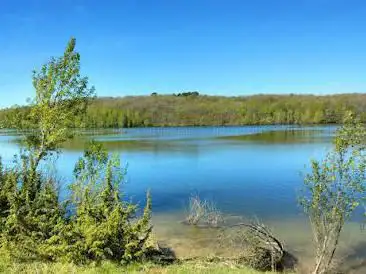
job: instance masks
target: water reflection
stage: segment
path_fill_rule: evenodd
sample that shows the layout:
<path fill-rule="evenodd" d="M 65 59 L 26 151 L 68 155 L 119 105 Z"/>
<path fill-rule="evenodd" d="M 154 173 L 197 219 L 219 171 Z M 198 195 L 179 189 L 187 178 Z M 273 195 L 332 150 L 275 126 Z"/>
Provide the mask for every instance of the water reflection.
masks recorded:
<path fill-rule="evenodd" d="M 215 200 L 222 210 L 229 213 L 256 214 L 263 217 L 276 217 L 292 216 L 298 214 L 296 203 L 296 192 L 302 181 L 299 175 L 311 158 L 321 157 L 329 145 L 330 138 L 336 127 L 259 126 L 261 127 L 221 127 L 157 128 L 102 130 L 87 131 L 63 145 L 63 152 L 57 162 L 59 175 L 67 182 L 72 180 L 72 172 L 74 164 L 81 155 L 87 142 L 92 139 L 103 143 L 107 150 L 119 153 L 123 164 L 128 166 L 125 189 L 137 200 L 142 200 L 147 188 L 151 189 L 154 197 L 154 211 L 159 212 L 175 211 L 180 209 L 192 191 L 198 193 L 204 197 Z M 17 152 L 19 145 L 19 135 L 0 135 L 1 155 L 8 160 Z"/>
<path fill-rule="evenodd" d="M 206 255 L 215 251 L 214 243 L 215 233 L 211 234 L 206 231 L 199 231 L 183 226 L 181 222 L 189 195 L 193 193 L 199 194 L 202 198 L 214 201 L 227 218 L 233 218 L 237 216 L 258 217 L 274 227 L 279 236 L 284 239 L 294 253 L 306 257 L 311 249 L 311 235 L 306 222 L 297 205 L 296 196 L 302 182 L 301 171 L 305 171 L 310 158 L 321 158 L 330 146 L 330 141 L 336 127 L 261 126 L 257 127 L 239 127 L 159 128 L 100 130 L 86 131 L 64 145 L 62 153 L 56 163 L 59 177 L 62 177 L 62 196 L 67 197 L 67 186 L 72 179 L 72 171 L 75 163 L 82 154 L 86 143 L 92 138 L 102 143 L 109 151 L 120 153 L 123 165 L 128 167 L 124 192 L 137 202 L 144 202 L 146 188 L 152 191 L 155 228 L 160 238 L 169 242 L 180 255 L 195 250 Z M 0 154 L 8 163 L 19 149 L 19 135 L 13 132 L 0 132 Z M 354 260 L 359 254 L 357 245 L 363 236 L 356 224 L 348 224 L 343 241 L 354 244 L 356 255 L 349 259 Z"/>

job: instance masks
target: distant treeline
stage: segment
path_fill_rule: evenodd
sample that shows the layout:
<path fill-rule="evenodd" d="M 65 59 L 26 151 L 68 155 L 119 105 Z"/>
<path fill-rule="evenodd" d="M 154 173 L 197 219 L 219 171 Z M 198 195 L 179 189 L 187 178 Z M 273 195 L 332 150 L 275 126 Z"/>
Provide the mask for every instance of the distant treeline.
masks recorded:
<path fill-rule="evenodd" d="M 242 97 L 226 97 L 199 95 L 198 91 L 175 95 L 160 95 L 153 93 L 149 96 L 132 96 L 113 98 L 97 98 L 92 101 L 86 116 L 81 119 L 75 119 L 75 127 L 100 128 L 125 127 L 170 126 L 205 126 L 246 125 L 289 124 L 324 124 L 341 123 L 346 111 L 352 111 L 361 116 L 362 121 L 366 122 L 366 94 L 348 94 L 321 96 L 307 95 L 258 95 Z M 0 123 L 2 127 L 11 128 L 13 119 L 25 121 L 30 108 L 24 107 L 14 107 L 0 111 Z"/>

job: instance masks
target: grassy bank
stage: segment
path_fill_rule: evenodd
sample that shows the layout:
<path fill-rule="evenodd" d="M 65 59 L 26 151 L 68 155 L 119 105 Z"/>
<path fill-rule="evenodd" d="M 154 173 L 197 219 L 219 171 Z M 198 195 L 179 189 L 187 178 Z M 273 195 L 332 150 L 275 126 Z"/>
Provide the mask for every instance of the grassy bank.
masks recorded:
<path fill-rule="evenodd" d="M 166 266 L 162 266 L 151 264 L 136 264 L 128 266 L 121 266 L 111 263 L 104 263 L 99 266 L 78 266 L 68 263 L 42 263 L 38 262 L 30 263 L 14 263 L 0 262 L 0 272 L 3 273 L 51 273 L 59 274 L 74 273 L 120 273 L 198 273 L 208 273 L 212 274 L 219 273 L 239 273 L 248 274 L 271 273 L 269 272 L 259 272 L 244 266 L 237 265 L 230 262 L 220 262 L 198 261 L 190 261 Z"/>

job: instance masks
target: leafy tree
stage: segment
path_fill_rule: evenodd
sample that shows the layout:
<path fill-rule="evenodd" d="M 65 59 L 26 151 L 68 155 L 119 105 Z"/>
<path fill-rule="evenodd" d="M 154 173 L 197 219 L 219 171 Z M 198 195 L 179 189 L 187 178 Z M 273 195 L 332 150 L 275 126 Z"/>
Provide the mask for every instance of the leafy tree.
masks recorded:
<path fill-rule="evenodd" d="M 54 228 L 61 219 L 64 211 L 60 204 L 56 185 L 53 179 L 47 178 L 37 170 L 40 161 L 58 149 L 62 142 L 71 137 L 70 129 L 76 116 L 85 113 L 87 101 L 94 92 L 94 88 L 88 88 L 88 78 L 80 76 L 80 56 L 75 50 L 75 39 L 71 38 L 63 55 L 58 58 L 53 58 L 38 71 L 33 71 L 33 85 L 36 91 L 36 95 L 29 108 L 27 115 L 21 120 L 16 116 L 16 127 L 23 129 L 29 127 L 34 130 L 25 135 L 27 149 L 22 152 L 16 168 L 7 172 L 7 177 L 2 184 L 3 196 L 5 200 L 3 210 L 7 213 L 3 234 L 7 245 L 14 244 L 23 246 L 19 250 L 37 256 L 43 256 L 39 248 L 44 242 L 55 234 Z"/>
<path fill-rule="evenodd" d="M 64 220 L 65 208 L 59 201 L 59 197 L 55 179 L 47 176 L 37 169 L 39 162 L 58 149 L 62 142 L 71 137 L 70 129 L 76 116 L 84 114 L 88 98 L 94 93 L 94 88 L 88 88 L 88 78 L 80 76 L 80 55 L 75 51 L 75 40 L 71 38 L 62 57 L 52 59 L 42 67 L 39 72 L 33 71 L 33 85 L 36 91 L 36 95 L 27 112 L 19 111 L 14 115 L 12 121 L 18 129 L 30 128 L 33 130 L 25 134 L 26 149 L 21 152 L 15 163 L 14 168 L 3 171 L 0 188 L 1 204 L 1 218 L 2 245 L 15 256 L 31 258 L 35 257 L 42 258 L 48 257 L 47 253 L 44 248 L 48 240 L 58 234 L 57 228 Z"/>
<path fill-rule="evenodd" d="M 122 98 L 99 98 L 91 101 L 86 115 L 79 119 L 74 119 L 72 126 L 77 127 L 131 127 L 154 126 L 185 126 L 204 125 L 208 126 L 233 125 L 283 124 L 342 124 L 342 118 L 348 111 L 352 111 L 360 117 L 362 121 L 366 123 L 366 94 L 347 94 L 323 96 L 303 95 L 258 95 L 243 97 L 226 97 L 199 95 L 194 92 L 190 92 L 185 95 L 181 94 L 177 95 L 141 96 L 129 96 Z M 5 127 L 13 127 L 11 120 L 17 117 L 22 121 L 31 108 L 10 108 L 0 112 L 0 119 Z"/>
<path fill-rule="evenodd" d="M 305 212 L 309 217 L 314 236 L 316 252 L 315 264 L 313 272 L 315 274 L 329 272 L 338 244 L 338 241 L 345 222 L 349 219 L 354 211 L 365 198 L 366 190 L 366 158 L 365 149 L 366 131 L 364 125 L 357 121 L 350 112 L 346 117 L 345 123 L 337 132 L 334 142 L 334 149 L 321 161 L 312 160 L 312 172 L 305 176 L 305 190 L 304 194 L 300 200 Z"/>
<path fill-rule="evenodd" d="M 97 144 L 93 142 L 75 167 L 75 178 L 71 188 L 71 199 L 65 202 L 60 202 L 56 179 L 47 175 L 43 166 L 38 168 L 41 160 L 48 160 L 48 156 L 59 151 L 60 145 L 72 136 L 71 129 L 78 117 L 85 114 L 88 100 L 94 93 L 94 88 L 88 88 L 88 78 L 80 76 L 80 55 L 74 51 L 76 39 L 71 39 L 62 57 L 52 59 L 33 75 L 33 83 L 36 90 L 36 96 L 22 121 L 18 120 L 17 127 L 34 129 L 25 135 L 27 147 L 15 159 L 14 168 L 4 168 L 0 163 L 0 226 L 1 246 L 13 259 L 64 260 L 82 263 L 107 259 L 120 262 L 127 262 L 143 258 L 146 253 L 146 243 L 152 228 L 150 224 L 151 206 L 150 194 L 147 195 L 147 204 L 141 217 L 137 217 L 138 209 L 137 205 L 125 201 L 120 188 L 123 181 L 124 170 L 121 169 L 118 157 L 112 157 Z M 111 110 L 107 112 L 113 123 L 115 115 Z M 134 114 L 136 120 L 139 114 Z M 14 115 L 17 119 L 21 115 Z"/>
<path fill-rule="evenodd" d="M 36 130 L 26 136 L 26 142 L 29 149 L 33 151 L 34 163 L 37 168 L 40 160 L 58 149 L 63 142 L 72 137 L 72 131 L 68 130 L 74 125 L 75 118 L 85 114 L 88 101 L 94 94 L 94 87 L 88 88 L 88 78 L 80 76 L 80 55 L 75 50 L 75 45 L 76 41 L 73 37 L 68 43 L 63 56 L 57 58 L 53 58 L 38 71 L 33 71 L 33 83 L 36 93 L 34 100 L 32 101 L 28 121 L 31 127 Z"/>

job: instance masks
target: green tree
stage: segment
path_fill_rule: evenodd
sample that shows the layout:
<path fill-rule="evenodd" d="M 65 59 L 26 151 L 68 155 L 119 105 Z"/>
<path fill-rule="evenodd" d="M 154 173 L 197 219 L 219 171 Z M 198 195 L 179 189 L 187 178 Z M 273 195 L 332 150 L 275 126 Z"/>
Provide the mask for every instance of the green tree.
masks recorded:
<path fill-rule="evenodd" d="M 150 194 L 147 195 L 147 205 L 139 218 L 137 205 L 125 201 L 120 188 L 123 181 L 124 170 L 120 168 L 119 158 L 110 156 L 99 144 L 93 143 L 86 150 L 83 157 L 78 161 L 74 171 L 75 177 L 71 189 L 71 199 L 64 203 L 60 202 L 56 179 L 47 175 L 44 165 L 38 169 L 40 161 L 49 161 L 48 156 L 58 152 L 61 144 L 72 136 L 71 127 L 80 122 L 77 118 L 85 113 L 88 100 L 94 93 L 94 88 L 88 88 L 88 79 L 80 76 L 80 55 L 74 51 L 76 39 L 71 39 L 62 57 L 51 59 L 40 71 L 34 73 L 33 79 L 36 95 L 27 113 L 27 119 L 18 123 L 19 128 L 31 127 L 33 131 L 25 136 L 27 147 L 16 159 L 14 167 L 5 168 L 0 164 L 0 226 L 1 246 L 13 259 L 50 260 L 64 260 L 82 263 L 107 259 L 120 262 L 129 262 L 143 258 L 147 250 L 146 243 L 152 228 L 150 224 L 151 206 Z M 116 117 L 112 110 L 103 111 L 110 117 L 109 123 L 115 123 Z"/>
<path fill-rule="evenodd" d="M 361 117 L 362 121 L 366 123 L 366 94 L 347 94 L 323 96 L 301 95 L 259 95 L 244 97 L 192 96 L 184 96 L 163 95 L 155 96 L 129 96 L 122 98 L 99 98 L 91 102 L 87 115 L 80 120 L 76 118 L 72 125 L 78 127 L 82 126 L 91 127 L 114 127 L 124 125 L 124 127 L 148 126 L 162 126 L 223 125 L 241 125 L 246 124 L 250 125 L 263 124 L 314 124 L 318 123 L 325 124 L 334 123 L 341 124 L 343 115 L 348 111 L 352 111 Z M 0 112 L 0 120 L 3 127 L 13 127 L 12 120 L 16 117 L 20 120 L 26 121 L 25 117 L 31 108 L 10 108 Z M 124 122 L 122 117 L 126 117 Z"/>
<path fill-rule="evenodd" d="M 80 56 L 75 50 L 75 40 L 71 38 L 62 57 L 53 58 L 38 71 L 33 71 L 33 85 L 36 91 L 36 95 L 25 113 L 20 108 L 12 122 L 20 129 L 31 128 L 32 132 L 26 132 L 25 137 L 26 147 L 17 158 L 13 168 L 3 169 L 0 181 L 1 213 L 1 228 L 2 244 L 13 256 L 45 258 L 49 256 L 46 248 L 48 240 L 59 233 L 58 229 L 64 221 L 65 208 L 59 201 L 58 187 L 55 178 L 49 177 L 44 171 L 37 168 L 41 160 L 58 150 L 61 144 L 72 136 L 71 127 L 75 118 L 84 114 L 86 109 L 88 99 L 94 94 L 94 88 L 88 88 L 88 78 L 80 76 Z"/>
<path fill-rule="evenodd" d="M 365 198 L 366 190 L 366 158 L 365 149 L 366 131 L 364 125 L 355 119 L 352 114 L 348 114 L 345 119 L 345 123 L 337 132 L 334 142 L 334 149 L 321 161 L 312 160 L 312 172 L 307 174 L 304 181 L 305 187 L 303 196 L 300 198 L 300 202 L 309 218 L 313 233 L 316 251 L 315 264 L 313 271 L 314 274 L 329 272 L 338 244 L 338 241 L 345 222 L 349 219 L 354 211 Z"/>
<path fill-rule="evenodd" d="M 88 86 L 88 78 L 80 76 L 80 54 L 75 51 L 75 45 L 76 41 L 73 37 L 68 43 L 63 56 L 57 58 L 53 58 L 38 71 L 33 71 L 33 83 L 36 93 L 34 100 L 32 101 L 28 121 L 34 130 L 33 133 L 26 136 L 26 143 L 28 147 L 32 152 L 35 167 L 37 167 L 40 160 L 58 149 L 63 142 L 72 137 L 72 132 L 70 129 L 74 124 L 75 117 L 85 115 L 88 101 L 94 94 L 94 88 Z"/>

